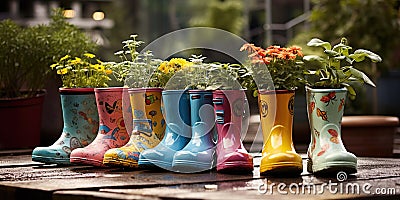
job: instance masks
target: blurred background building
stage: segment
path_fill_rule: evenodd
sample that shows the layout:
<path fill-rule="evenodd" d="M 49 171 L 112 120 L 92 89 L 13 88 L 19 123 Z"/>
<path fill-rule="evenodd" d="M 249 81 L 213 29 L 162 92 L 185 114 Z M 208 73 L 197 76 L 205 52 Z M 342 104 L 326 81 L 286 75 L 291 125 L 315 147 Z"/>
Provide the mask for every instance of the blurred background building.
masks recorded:
<path fill-rule="evenodd" d="M 85 30 L 99 45 L 104 46 L 110 45 L 108 40 L 104 35 L 104 30 L 112 28 L 114 24 L 113 20 L 108 18 L 106 13 L 104 12 L 104 8 L 110 6 L 112 2 L 111 0 L 4 0 L 0 2 L 0 19 L 11 19 L 24 26 L 31 26 L 41 24 L 45 24 L 49 22 L 52 9 L 57 8 L 64 8 L 64 16 L 69 19 L 69 22 Z"/>

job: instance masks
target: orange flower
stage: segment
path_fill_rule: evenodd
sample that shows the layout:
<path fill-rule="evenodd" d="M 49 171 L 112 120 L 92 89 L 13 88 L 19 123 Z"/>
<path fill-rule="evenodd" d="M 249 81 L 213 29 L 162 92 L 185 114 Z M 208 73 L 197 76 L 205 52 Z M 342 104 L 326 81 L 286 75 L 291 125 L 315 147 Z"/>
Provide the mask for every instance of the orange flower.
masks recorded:
<path fill-rule="evenodd" d="M 266 57 L 262 59 L 264 60 L 263 61 L 266 65 L 270 64 L 270 63 L 272 59 L 273 58 Z"/>
<path fill-rule="evenodd" d="M 284 48 L 279 46 L 273 45 L 270 46 L 265 49 L 261 48 L 262 47 L 257 47 L 253 44 L 245 44 L 241 47 L 240 51 L 246 50 L 249 52 L 249 56 L 247 57 L 251 58 L 253 63 L 260 63 L 262 62 L 266 64 L 270 64 L 271 62 L 275 62 L 274 59 L 277 59 L 277 61 L 282 60 L 295 60 L 297 56 L 298 56 L 302 57 L 303 55 L 301 51 L 301 47 L 293 46 L 289 48 Z"/>
<path fill-rule="evenodd" d="M 294 54 L 298 56 L 303 57 L 303 54 L 301 50 L 302 50 L 301 47 L 293 46 L 289 48 L 289 52 L 290 51 Z"/>
<path fill-rule="evenodd" d="M 257 52 L 259 56 L 265 57 L 267 54 L 267 52 L 265 50 L 261 49 L 259 50 L 257 51 L 259 52 Z"/>
<path fill-rule="evenodd" d="M 240 51 L 241 51 L 245 50 L 250 52 L 251 51 L 258 51 L 254 48 L 257 48 L 253 45 L 255 44 L 246 43 L 248 44 L 244 44 L 240 49 Z"/>
<path fill-rule="evenodd" d="M 275 57 L 279 57 L 278 56 L 282 49 L 278 46 L 271 46 L 269 47 L 268 47 L 266 51 L 268 55 Z"/>

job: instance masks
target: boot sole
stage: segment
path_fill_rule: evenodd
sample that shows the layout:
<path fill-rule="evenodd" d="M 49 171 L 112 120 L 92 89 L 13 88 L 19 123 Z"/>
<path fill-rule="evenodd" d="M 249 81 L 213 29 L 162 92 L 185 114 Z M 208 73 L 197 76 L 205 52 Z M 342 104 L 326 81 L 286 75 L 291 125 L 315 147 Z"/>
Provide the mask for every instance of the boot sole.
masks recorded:
<path fill-rule="evenodd" d="M 250 164 L 249 162 L 241 161 L 231 161 L 229 162 L 224 162 L 217 165 L 217 172 L 228 173 L 232 173 L 243 174 L 250 173 L 254 170 L 253 163 Z"/>
<path fill-rule="evenodd" d="M 189 160 L 174 160 L 172 166 L 172 170 L 175 171 L 183 173 L 193 173 L 211 170 L 213 167 L 212 163 L 208 163 L 200 162 Z"/>
<path fill-rule="evenodd" d="M 46 157 L 42 156 L 32 155 L 32 161 L 45 163 L 48 164 L 56 164 L 67 165 L 71 165 L 70 159 L 68 158 L 62 158 Z"/>
<path fill-rule="evenodd" d="M 278 175 L 279 176 L 285 176 L 289 177 L 296 176 L 300 176 L 303 170 L 302 167 L 302 163 L 300 164 L 296 162 L 280 162 L 280 163 L 265 165 L 260 165 L 260 175 L 274 176 Z"/>
<path fill-rule="evenodd" d="M 71 157 L 70 159 L 71 163 L 75 164 L 79 164 L 90 165 L 100 167 L 105 167 L 105 165 L 103 165 L 102 161 L 92 159 L 77 157 Z"/>
<path fill-rule="evenodd" d="M 138 163 L 139 167 L 139 168 L 144 169 L 159 169 L 172 170 L 172 164 L 171 162 L 167 162 L 159 160 L 147 159 L 143 159 L 141 158 Z"/>
<path fill-rule="evenodd" d="M 134 168 L 138 168 L 138 162 L 136 161 L 132 161 L 121 159 L 117 159 L 110 157 L 104 157 L 103 162 L 103 164 L 107 166 L 124 167 Z"/>
<path fill-rule="evenodd" d="M 325 163 L 318 165 L 314 165 L 312 164 L 312 160 L 308 158 L 307 161 L 307 170 L 309 173 L 313 173 L 320 176 L 328 176 L 335 175 L 339 172 L 344 172 L 347 174 L 352 174 L 357 173 L 357 164 L 353 162 L 342 161 L 330 162 Z"/>

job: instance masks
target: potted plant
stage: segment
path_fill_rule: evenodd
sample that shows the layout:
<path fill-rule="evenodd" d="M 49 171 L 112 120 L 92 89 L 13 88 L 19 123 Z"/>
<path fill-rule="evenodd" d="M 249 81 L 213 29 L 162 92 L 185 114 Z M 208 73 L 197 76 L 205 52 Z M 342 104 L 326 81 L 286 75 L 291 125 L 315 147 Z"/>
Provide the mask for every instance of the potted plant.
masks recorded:
<path fill-rule="evenodd" d="M 341 138 L 341 124 L 347 93 L 351 99 L 355 99 L 356 93 L 351 85 L 352 82 L 366 83 L 375 87 L 375 84 L 361 71 L 357 70 L 354 66 L 355 63 L 363 61 L 368 58 L 373 62 L 381 62 L 381 58 L 376 54 L 370 51 L 362 49 L 358 49 L 351 53 L 352 47 L 348 46 L 346 38 L 342 38 L 340 43 L 333 46 L 328 42 L 323 41 L 315 37 L 307 43 L 308 46 L 315 47 L 323 47 L 324 56 L 312 55 L 304 56 L 303 60 L 309 65 L 314 64 L 314 67 L 306 71 L 307 84 L 306 88 L 307 108 L 309 121 L 311 132 L 311 141 L 308 151 L 308 162 L 307 168 L 309 172 L 320 173 L 344 171 L 347 173 L 355 173 L 357 170 L 357 159 L 355 155 L 346 151 Z"/>
<path fill-rule="evenodd" d="M 182 58 L 173 58 L 168 61 L 163 61 L 151 77 L 150 86 L 163 88 L 162 95 L 163 109 L 162 113 L 164 117 L 166 126 L 164 136 L 162 139 L 154 148 L 146 149 L 140 153 L 138 164 L 140 168 L 147 169 L 157 167 L 172 171 L 172 164 L 175 153 L 183 148 L 187 145 L 191 138 L 189 93 L 186 89 L 187 78 L 184 73 L 194 64 Z"/>
<path fill-rule="evenodd" d="M 65 21 L 61 10 L 55 10 L 49 25 L 39 25 L 31 27 L 22 27 L 10 20 L 5 20 L 0 23 L 1 32 L 0 35 L 1 46 L 0 53 L 0 64 L 1 68 L 0 75 L 0 119 L 3 129 L 2 133 L 13 133 L 11 138 L 9 134 L 0 134 L 0 149 L 21 148 L 30 148 L 39 144 L 40 134 L 42 105 L 45 92 L 43 89 L 45 84 L 51 75 L 49 72 L 49 65 L 58 60 L 66 54 L 74 56 L 80 55 L 86 51 L 91 51 L 95 50 L 96 46 L 81 30 Z M 24 138 L 23 140 L 16 138 Z"/>
<path fill-rule="evenodd" d="M 247 72 L 246 68 L 242 65 L 238 64 L 218 63 L 212 63 L 209 68 L 210 82 L 210 86 L 213 90 L 213 98 L 214 110 L 216 118 L 216 128 L 218 137 L 218 141 L 216 147 L 217 160 L 216 165 L 217 172 L 230 173 L 250 173 L 254 170 L 253 163 L 253 158 L 244 147 L 241 139 L 242 133 L 246 133 L 247 129 L 246 124 L 246 118 L 245 114 L 249 115 L 249 112 L 245 90 L 242 87 L 241 83 L 245 83 L 243 75 Z"/>
<path fill-rule="evenodd" d="M 215 159 L 216 157 L 215 128 L 214 124 L 215 122 L 213 106 L 213 91 L 209 89 L 210 83 L 209 64 L 203 62 L 205 57 L 193 55 L 190 59 L 192 65 L 179 72 L 170 80 L 176 89 L 176 86 L 183 87 L 178 89 L 187 90 L 188 96 L 188 101 L 186 101 L 186 106 L 188 103 L 188 111 L 185 111 L 185 115 L 190 116 L 190 122 L 189 131 L 190 135 L 185 134 L 183 135 L 190 138 L 186 145 L 174 152 L 171 167 L 173 171 L 184 173 L 193 173 L 212 169 L 216 164 Z M 180 76 L 176 78 L 180 84 L 175 85 L 175 76 Z M 171 88 L 168 83 L 166 88 Z M 186 124 L 187 118 L 183 118 Z"/>
<path fill-rule="evenodd" d="M 73 57 L 69 55 L 64 56 L 56 63 L 51 65 L 50 68 L 56 71 L 61 78 L 62 82 L 62 86 L 59 90 L 60 93 L 64 124 L 62 133 L 57 141 L 52 145 L 48 147 L 38 147 L 33 150 L 32 155 L 32 160 L 45 163 L 64 164 L 70 164 L 70 155 L 73 150 L 78 148 L 85 147 L 91 143 L 95 138 L 98 132 L 99 124 L 99 114 L 96 104 L 96 99 L 94 89 L 96 87 L 107 87 L 107 82 L 111 79 L 107 76 L 111 74 L 111 70 L 105 67 L 100 60 L 96 59 L 95 55 L 86 52 L 82 57 Z M 109 106 L 113 106 L 112 102 Z"/>
<path fill-rule="evenodd" d="M 287 48 L 276 46 L 271 46 L 265 49 L 256 46 L 252 44 L 246 44 L 242 46 L 241 51 L 247 50 L 252 61 L 248 68 L 257 86 L 258 98 L 261 122 L 264 143 L 260 168 L 260 174 L 272 175 L 282 172 L 289 174 L 299 175 L 302 171 L 302 159 L 295 151 L 292 140 L 292 128 L 294 109 L 294 98 L 295 90 L 303 82 L 303 67 L 300 59 L 303 55 L 301 49 L 295 46 Z"/>
<path fill-rule="evenodd" d="M 131 35 L 129 39 L 122 42 L 124 46 L 122 50 L 115 53 L 122 60 L 119 62 L 110 62 L 109 64 L 113 70 L 116 79 L 124 83 L 125 90 L 124 94 L 125 102 L 130 102 L 130 104 L 124 103 L 125 107 L 130 107 L 130 109 L 124 109 L 124 114 L 129 115 L 124 118 L 129 119 L 127 127 L 131 126 L 130 138 L 127 144 L 118 148 L 113 148 L 104 153 L 103 164 L 109 166 L 115 166 L 130 167 L 134 168 L 138 167 L 139 154 L 146 149 L 155 147 L 164 136 L 165 126 L 165 121 L 161 112 L 161 96 L 162 88 L 154 87 L 152 79 L 152 75 L 162 61 L 158 59 L 154 59 L 151 50 L 141 53 L 136 50 L 145 42 L 137 40 L 137 35 Z"/>

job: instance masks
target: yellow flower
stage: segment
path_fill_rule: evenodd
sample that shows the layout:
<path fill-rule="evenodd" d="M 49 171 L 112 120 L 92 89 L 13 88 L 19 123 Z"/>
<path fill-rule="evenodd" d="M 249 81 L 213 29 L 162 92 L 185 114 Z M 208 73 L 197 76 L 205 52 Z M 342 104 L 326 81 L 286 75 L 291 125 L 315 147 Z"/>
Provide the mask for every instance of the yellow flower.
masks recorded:
<path fill-rule="evenodd" d="M 49 67 L 53 70 L 57 65 L 57 63 L 53 64 Z"/>
<path fill-rule="evenodd" d="M 68 69 L 66 68 L 61 69 L 57 70 L 57 74 L 63 75 L 67 73 L 68 73 Z"/>
<path fill-rule="evenodd" d="M 170 60 L 170 63 L 175 66 L 177 66 L 175 67 L 180 66 L 177 68 L 181 67 L 187 63 L 187 61 L 185 59 L 181 58 L 174 58 Z"/>
<path fill-rule="evenodd" d="M 169 71 L 167 66 L 168 62 L 165 61 L 161 63 L 158 68 L 160 71 L 164 73 L 168 73 Z"/>
<path fill-rule="evenodd" d="M 75 59 L 70 61 L 71 64 L 74 65 L 81 64 L 82 62 L 81 58 L 75 57 Z"/>
<path fill-rule="evenodd" d="M 108 69 L 106 70 L 105 71 L 107 75 L 112 74 L 112 70 Z"/>
<path fill-rule="evenodd" d="M 96 65 L 92 65 L 92 67 L 99 71 L 104 71 L 105 69 L 105 67 L 104 66 L 99 64 L 94 64 Z"/>
<path fill-rule="evenodd" d="M 84 56 L 88 58 L 93 58 L 96 56 L 94 54 L 88 53 L 84 53 Z"/>
<path fill-rule="evenodd" d="M 60 63 L 61 62 L 71 57 L 68 55 L 66 55 L 60 59 Z"/>
<path fill-rule="evenodd" d="M 174 68 L 173 71 L 174 72 L 178 71 L 192 65 L 192 63 L 187 61 L 186 59 L 180 58 L 174 58 L 169 61 L 170 66 Z"/>

